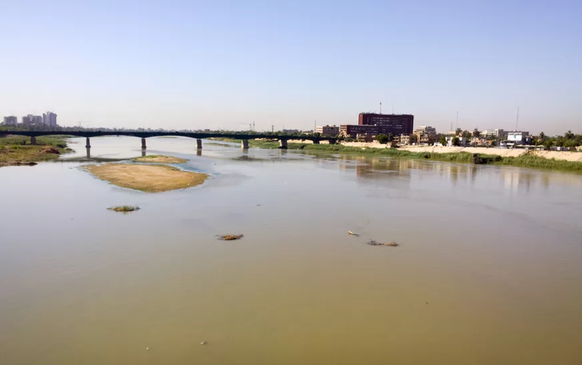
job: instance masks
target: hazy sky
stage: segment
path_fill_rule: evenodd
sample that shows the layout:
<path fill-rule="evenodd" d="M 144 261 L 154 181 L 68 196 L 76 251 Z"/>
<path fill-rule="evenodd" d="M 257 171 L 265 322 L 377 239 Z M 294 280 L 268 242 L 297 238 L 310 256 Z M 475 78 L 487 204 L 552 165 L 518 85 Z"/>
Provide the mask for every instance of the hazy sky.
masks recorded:
<path fill-rule="evenodd" d="M 459 124 L 463 129 L 514 128 L 517 106 L 521 108 L 519 128 L 533 132 L 562 133 L 568 129 L 582 133 L 582 0 L 380 1 L 217 1 L 46 1 L 0 0 L 0 116 L 38 114 L 48 110 L 57 112 L 59 124 L 117 127 L 242 129 L 255 120 L 258 129 L 312 128 L 316 119 L 318 124 L 356 124 L 359 111 L 378 111 L 381 100 L 384 111 L 415 114 L 415 125 L 433 125 L 440 131 L 447 131 L 459 110 Z"/>

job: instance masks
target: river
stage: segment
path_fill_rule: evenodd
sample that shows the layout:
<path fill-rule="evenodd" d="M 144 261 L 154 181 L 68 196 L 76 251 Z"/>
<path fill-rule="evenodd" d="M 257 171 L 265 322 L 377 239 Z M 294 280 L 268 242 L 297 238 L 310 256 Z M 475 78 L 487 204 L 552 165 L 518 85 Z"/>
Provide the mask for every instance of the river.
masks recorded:
<path fill-rule="evenodd" d="M 183 138 L 149 138 L 147 154 L 165 154 L 189 159 L 184 169 L 209 173 L 212 177 L 200 187 L 154 194 L 128 190 L 98 180 L 78 167 L 88 162 L 70 159 L 86 156 L 83 139 L 72 139 L 73 154 L 60 157 L 62 161 L 29 167 L 0 167 L 0 365 L 39 364 L 306 364 L 582 364 L 582 175 L 506 167 L 459 164 L 414 160 L 253 149 L 246 152 L 231 144 L 204 142 L 204 149 L 197 155 L 194 140 Z M 140 139 L 126 137 L 92 138 L 91 157 L 123 158 L 140 156 Z M 142 210 L 124 215 L 105 210 L 112 205 L 137 204 Z M 399 247 L 369 246 L 368 240 L 399 242 Z M 240 241 L 219 241 L 220 234 L 245 234 Z"/>

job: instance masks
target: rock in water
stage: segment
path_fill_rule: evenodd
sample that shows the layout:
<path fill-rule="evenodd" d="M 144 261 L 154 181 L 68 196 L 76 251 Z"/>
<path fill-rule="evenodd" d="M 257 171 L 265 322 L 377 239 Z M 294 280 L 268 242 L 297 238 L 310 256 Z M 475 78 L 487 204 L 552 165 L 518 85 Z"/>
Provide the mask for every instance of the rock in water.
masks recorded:
<path fill-rule="evenodd" d="M 384 246 L 395 247 L 399 246 L 396 242 L 392 242 L 382 243 L 372 240 L 368 241 L 370 242 L 367 242 L 368 245 L 377 246 Z"/>

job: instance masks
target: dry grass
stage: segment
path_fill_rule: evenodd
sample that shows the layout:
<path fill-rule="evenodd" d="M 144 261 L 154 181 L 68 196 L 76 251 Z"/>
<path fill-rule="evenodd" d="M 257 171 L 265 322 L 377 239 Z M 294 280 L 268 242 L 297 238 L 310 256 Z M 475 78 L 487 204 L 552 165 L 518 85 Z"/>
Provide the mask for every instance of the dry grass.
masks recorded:
<path fill-rule="evenodd" d="M 104 180 L 121 187 L 144 191 L 145 192 L 159 192 L 171 190 L 180 189 L 196 186 L 202 184 L 209 176 L 202 173 L 189 172 L 180 170 L 174 167 L 159 165 L 116 164 L 106 164 L 102 165 L 89 165 L 84 168 L 98 178 Z"/>

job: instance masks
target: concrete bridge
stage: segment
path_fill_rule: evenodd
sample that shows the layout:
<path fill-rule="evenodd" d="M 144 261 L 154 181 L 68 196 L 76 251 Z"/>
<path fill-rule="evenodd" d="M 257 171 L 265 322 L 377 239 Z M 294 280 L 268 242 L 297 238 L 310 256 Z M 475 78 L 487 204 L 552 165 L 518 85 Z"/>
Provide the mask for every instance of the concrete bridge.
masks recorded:
<path fill-rule="evenodd" d="M 165 136 L 169 136 L 186 137 L 196 139 L 196 149 L 202 149 L 202 139 L 213 138 L 228 138 L 241 140 L 241 149 L 248 149 L 249 145 L 248 141 L 252 139 L 274 139 L 279 141 L 280 147 L 278 148 L 286 149 L 288 140 L 309 140 L 318 145 L 322 141 L 328 141 L 332 144 L 336 142 L 336 138 L 328 137 L 301 135 L 280 135 L 264 133 L 250 133 L 246 134 L 232 133 L 208 132 L 156 132 L 134 131 L 1 131 L 2 134 L 18 135 L 31 137 L 31 144 L 36 144 L 36 137 L 54 135 L 63 135 L 81 137 L 86 137 L 86 148 L 91 148 L 90 137 L 113 136 L 129 136 L 141 138 L 141 147 L 144 151 L 147 147 L 146 142 L 146 138 Z"/>

